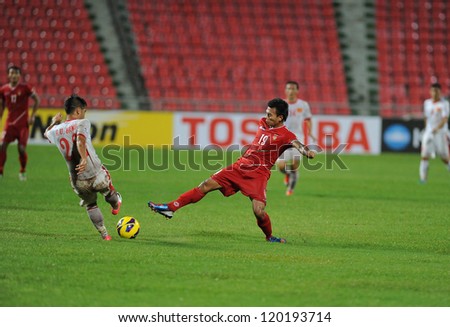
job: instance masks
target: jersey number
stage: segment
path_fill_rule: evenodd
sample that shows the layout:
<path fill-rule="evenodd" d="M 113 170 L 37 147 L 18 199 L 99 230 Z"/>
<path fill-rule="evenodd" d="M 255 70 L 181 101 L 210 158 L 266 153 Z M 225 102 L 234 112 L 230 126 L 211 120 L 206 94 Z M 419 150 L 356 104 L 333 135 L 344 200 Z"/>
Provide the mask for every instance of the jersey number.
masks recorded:
<path fill-rule="evenodd" d="M 269 136 L 267 135 L 263 135 L 265 134 L 261 135 L 260 140 L 259 138 L 258 144 L 263 145 L 265 145 L 267 141 L 269 138 Z"/>
<path fill-rule="evenodd" d="M 11 96 L 11 103 L 16 103 L 17 97 L 17 96 L 18 95 L 14 94 L 12 95 Z"/>
<path fill-rule="evenodd" d="M 71 161 L 72 158 L 70 152 L 70 144 L 68 140 L 66 138 L 62 137 L 59 141 L 59 143 L 61 147 L 65 152 L 65 155 L 66 161 Z M 76 134 L 72 134 L 72 144 L 74 143 L 76 138 Z"/>

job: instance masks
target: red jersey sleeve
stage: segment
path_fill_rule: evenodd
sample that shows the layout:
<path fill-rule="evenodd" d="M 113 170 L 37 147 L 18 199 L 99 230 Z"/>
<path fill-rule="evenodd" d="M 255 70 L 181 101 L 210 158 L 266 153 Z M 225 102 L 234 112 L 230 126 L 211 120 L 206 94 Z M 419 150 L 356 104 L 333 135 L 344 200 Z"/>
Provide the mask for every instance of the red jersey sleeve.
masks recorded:
<path fill-rule="evenodd" d="M 288 135 L 288 139 L 289 143 L 291 143 L 296 140 L 297 140 L 297 138 L 295 134 L 290 131 L 289 131 Z"/>

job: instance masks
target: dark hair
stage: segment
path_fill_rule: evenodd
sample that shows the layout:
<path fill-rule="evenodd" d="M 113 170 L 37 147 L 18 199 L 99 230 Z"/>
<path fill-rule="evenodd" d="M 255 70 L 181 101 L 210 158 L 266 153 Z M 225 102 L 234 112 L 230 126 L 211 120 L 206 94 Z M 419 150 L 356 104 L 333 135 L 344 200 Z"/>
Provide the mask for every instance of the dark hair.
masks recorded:
<path fill-rule="evenodd" d="M 64 106 L 66 114 L 70 114 L 74 112 L 75 109 L 79 107 L 81 108 L 85 108 L 87 105 L 86 101 L 82 98 L 80 97 L 76 94 L 72 94 L 70 97 L 66 98 L 65 103 L 64 101 Z"/>
<path fill-rule="evenodd" d="M 431 88 L 434 88 L 441 89 L 441 85 L 438 83 L 433 83 L 432 85 L 431 83 Z"/>
<path fill-rule="evenodd" d="M 8 66 L 7 71 L 8 74 L 11 69 L 16 71 L 20 74 L 21 74 L 21 70 L 20 67 L 14 65 Z"/>
<path fill-rule="evenodd" d="M 288 103 L 282 99 L 280 98 L 274 98 L 267 103 L 267 106 L 271 108 L 275 108 L 276 110 L 277 115 L 282 115 L 283 117 L 283 123 L 288 117 Z"/>
<path fill-rule="evenodd" d="M 292 84 L 296 85 L 297 89 L 299 89 L 299 85 L 298 82 L 291 80 L 290 80 L 286 82 L 286 86 L 288 84 Z"/>

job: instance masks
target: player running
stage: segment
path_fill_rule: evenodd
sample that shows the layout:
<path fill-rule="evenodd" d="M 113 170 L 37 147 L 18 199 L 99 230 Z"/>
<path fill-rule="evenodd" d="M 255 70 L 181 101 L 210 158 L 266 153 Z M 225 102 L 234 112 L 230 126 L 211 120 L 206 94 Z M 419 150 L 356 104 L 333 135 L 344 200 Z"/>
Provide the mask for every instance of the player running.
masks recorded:
<path fill-rule="evenodd" d="M 5 107 L 8 108 L 8 114 L 3 131 L 0 137 L 0 177 L 3 177 L 4 167 L 7 157 L 7 149 L 9 144 L 18 139 L 18 147 L 20 167 L 19 180 L 26 181 L 26 168 L 28 157 L 26 150 L 29 134 L 29 125 L 34 124 L 35 115 L 38 109 L 40 101 L 35 89 L 29 85 L 24 83 L 20 83 L 21 75 L 21 69 L 15 65 L 8 68 L 8 75 L 9 83 L 4 85 L 0 89 L 0 121 L 2 118 Z M 31 114 L 29 117 L 29 97 L 34 101 Z"/>
<path fill-rule="evenodd" d="M 430 157 L 434 157 L 434 154 L 437 153 L 450 171 L 449 152 L 449 146 L 447 137 L 449 112 L 449 102 L 441 97 L 441 86 L 437 83 L 433 83 L 430 88 L 430 92 L 431 98 L 424 101 L 425 131 L 422 138 L 421 149 L 421 158 L 419 170 L 420 178 L 420 183 L 426 183 L 428 177 L 429 159 Z"/>
<path fill-rule="evenodd" d="M 294 133 L 299 141 L 306 144 L 306 140 L 304 138 L 304 124 L 306 128 L 306 134 L 315 142 L 315 138 L 310 131 L 312 131 L 311 124 L 312 113 L 308 102 L 298 98 L 299 88 L 299 84 L 295 81 L 287 81 L 285 85 L 285 90 L 286 100 L 289 106 L 289 118 L 287 119 L 285 124 L 288 129 Z M 294 148 L 290 148 L 283 153 L 277 161 L 277 166 L 281 173 L 285 174 L 284 183 L 287 188 L 286 191 L 286 195 L 288 196 L 292 195 L 298 179 L 299 177 L 300 155 Z"/>
<path fill-rule="evenodd" d="M 76 95 L 73 95 L 66 99 L 64 105 L 67 116 L 66 121 L 62 123 L 62 117 L 60 113 L 54 116 L 50 125 L 46 130 L 44 134 L 47 139 L 56 146 L 65 159 L 70 175 L 70 182 L 75 193 L 81 198 L 80 205 L 86 207 L 87 213 L 93 224 L 99 232 L 104 240 L 112 240 L 104 224 L 104 217 L 97 205 L 97 193 L 101 193 L 112 208 L 111 212 L 114 216 L 118 214 L 122 203 L 121 195 L 117 192 L 113 186 L 109 172 L 102 164 L 96 153 L 91 141 L 90 130 L 91 124 L 85 117 L 87 104 L 84 99 Z"/>
<path fill-rule="evenodd" d="M 293 133 L 288 130 L 284 124 L 288 116 L 288 104 L 280 98 L 274 98 L 267 103 L 266 116 L 260 120 L 258 131 L 252 143 L 245 153 L 233 164 L 219 171 L 196 187 L 179 196 L 177 200 L 164 204 L 159 204 L 149 201 L 148 206 L 154 211 L 170 219 L 177 210 L 191 203 L 196 203 L 211 191 L 220 190 L 224 196 L 230 196 L 239 191 L 244 195 L 250 198 L 254 214 L 258 225 L 265 235 L 267 241 L 272 242 L 286 243 L 286 239 L 273 236 L 270 216 L 265 212 L 266 202 L 266 187 L 271 173 L 270 171 L 277 159 L 286 149 L 294 147 L 303 155 L 313 159 L 316 154 L 299 141 Z"/>

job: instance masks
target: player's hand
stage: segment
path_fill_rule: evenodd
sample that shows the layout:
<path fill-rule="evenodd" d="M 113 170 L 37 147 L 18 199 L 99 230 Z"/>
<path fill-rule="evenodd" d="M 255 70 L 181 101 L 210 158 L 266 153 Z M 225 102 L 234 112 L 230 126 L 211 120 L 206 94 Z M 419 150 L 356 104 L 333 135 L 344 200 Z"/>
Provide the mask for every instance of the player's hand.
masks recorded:
<path fill-rule="evenodd" d="M 85 171 L 87 162 L 86 159 L 81 159 L 79 164 L 76 166 L 75 170 L 76 170 L 78 175 L 79 175 Z"/>
<path fill-rule="evenodd" d="M 316 153 L 315 151 L 309 150 L 308 149 L 307 154 L 306 152 L 308 158 L 313 159 L 315 157 Z"/>
<path fill-rule="evenodd" d="M 28 121 L 29 125 L 33 125 L 35 121 L 35 117 L 36 116 L 32 115 L 30 116 Z"/>
<path fill-rule="evenodd" d="M 57 113 L 52 119 L 52 124 L 60 124 L 62 121 L 62 117 L 61 113 Z"/>

